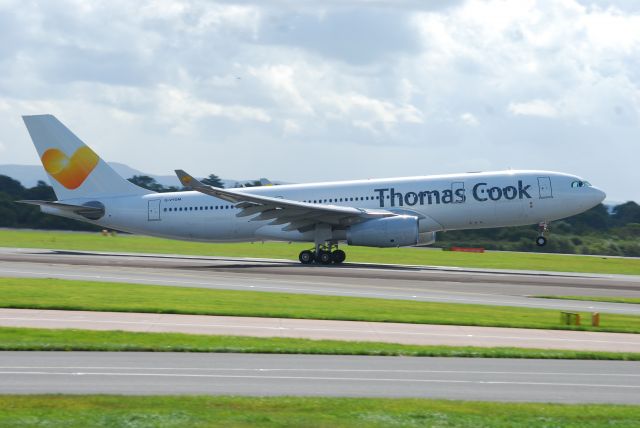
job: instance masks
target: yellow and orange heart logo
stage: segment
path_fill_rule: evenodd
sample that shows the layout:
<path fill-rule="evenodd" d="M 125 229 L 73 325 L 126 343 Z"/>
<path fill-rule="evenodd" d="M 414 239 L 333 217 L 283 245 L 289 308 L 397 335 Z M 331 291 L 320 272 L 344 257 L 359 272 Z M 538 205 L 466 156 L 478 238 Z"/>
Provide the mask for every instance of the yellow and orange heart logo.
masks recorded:
<path fill-rule="evenodd" d="M 65 153 L 58 149 L 49 149 L 42 155 L 41 160 L 46 171 L 66 188 L 72 190 L 77 188 L 83 183 L 99 162 L 99 156 L 87 146 L 83 146 L 75 151 L 70 158 Z"/>

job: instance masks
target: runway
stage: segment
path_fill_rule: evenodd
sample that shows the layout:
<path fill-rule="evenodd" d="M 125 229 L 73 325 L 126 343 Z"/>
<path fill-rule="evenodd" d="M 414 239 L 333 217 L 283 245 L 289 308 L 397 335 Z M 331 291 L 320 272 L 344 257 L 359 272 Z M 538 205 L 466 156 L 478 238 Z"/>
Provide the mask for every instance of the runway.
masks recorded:
<path fill-rule="evenodd" d="M 132 254 L 0 248 L 0 276 L 15 277 L 37 277 L 137 283 L 173 286 L 348 296 L 541 308 L 569 311 L 615 313 L 640 315 L 640 305 L 544 299 L 528 297 L 538 295 L 571 295 L 640 297 L 640 277 L 623 275 L 571 274 L 544 272 L 491 271 L 474 269 L 356 264 L 346 264 L 342 266 L 306 266 L 282 260 L 248 259 L 170 255 Z"/>
<path fill-rule="evenodd" d="M 587 361 L 383 357 L 291 355 L 153 353 L 49 352 L 0 352 L 0 393 L 143 394 L 216 394 L 264 396 L 277 395 L 385 397 L 412 397 L 519 402 L 605 403 L 640 404 L 640 363 L 619 361 Z"/>
<path fill-rule="evenodd" d="M 70 311 L 16 309 L 0 309 L 0 327 L 65 328 L 92 330 L 115 330 L 145 332 L 168 332 L 192 334 L 300 338 L 319 340 L 323 339 L 353 341 L 396 343 L 414 345 L 432 345 L 529 348 L 592 351 L 640 353 L 640 335 L 636 334 L 530 329 L 372 322 L 273 318 L 238 317 L 139 313 Z"/>

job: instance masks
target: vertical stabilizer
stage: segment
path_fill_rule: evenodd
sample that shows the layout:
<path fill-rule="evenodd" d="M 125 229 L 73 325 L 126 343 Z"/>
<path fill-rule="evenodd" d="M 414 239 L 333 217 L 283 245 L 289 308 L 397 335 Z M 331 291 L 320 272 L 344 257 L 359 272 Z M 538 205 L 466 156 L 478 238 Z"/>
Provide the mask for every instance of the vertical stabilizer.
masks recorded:
<path fill-rule="evenodd" d="M 49 177 L 50 182 L 59 200 L 127 195 L 139 195 L 153 193 L 135 185 L 120 176 L 90 148 L 86 145 L 58 120 L 53 115 L 22 116 L 43 165 Z"/>

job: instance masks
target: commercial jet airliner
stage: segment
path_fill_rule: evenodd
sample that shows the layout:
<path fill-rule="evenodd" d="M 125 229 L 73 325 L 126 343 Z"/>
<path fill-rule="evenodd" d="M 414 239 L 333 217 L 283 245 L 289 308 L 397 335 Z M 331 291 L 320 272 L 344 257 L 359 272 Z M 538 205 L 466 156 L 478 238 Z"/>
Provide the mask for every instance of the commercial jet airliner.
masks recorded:
<path fill-rule="evenodd" d="M 536 241 L 538 246 L 544 246 L 548 222 L 584 212 L 604 200 L 606 194 L 581 178 L 570 174 L 535 170 L 483 172 L 384 179 L 377 179 L 225 189 L 205 185 L 182 170 L 175 170 L 186 192 L 158 193 L 138 187 L 121 177 L 93 151 L 52 115 L 23 116 L 26 126 L 55 192 L 58 201 L 21 201 L 40 206 L 42 212 L 84 221 L 106 228 L 141 234 L 177 239 L 210 242 L 229 242 L 271 240 L 311 242 L 314 247 L 299 253 L 301 263 L 340 264 L 346 259 L 345 252 L 337 248 L 339 243 L 360 246 L 383 247 L 417 246 L 433 244 L 438 231 L 538 224 L 541 232 Z"/>

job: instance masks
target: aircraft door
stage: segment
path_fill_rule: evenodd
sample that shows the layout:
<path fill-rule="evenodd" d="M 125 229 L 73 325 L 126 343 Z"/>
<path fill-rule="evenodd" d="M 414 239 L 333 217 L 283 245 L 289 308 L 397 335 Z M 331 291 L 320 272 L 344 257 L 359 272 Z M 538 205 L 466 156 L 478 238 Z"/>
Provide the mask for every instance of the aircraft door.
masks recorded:
<path fill-rule="evenodd" d="M 542 199 L 553 198 L 552 188 L 551 183 L 550 177 L 539 177 L 537 178 L 539 190 L 539 198 Z"/>
<path fill-rule="evenodd" d="M 148 201 L 148 221 L 159 221 L 160 219 L 160 199 L 155 199 L 157 200 L 152 200 Z"/>

